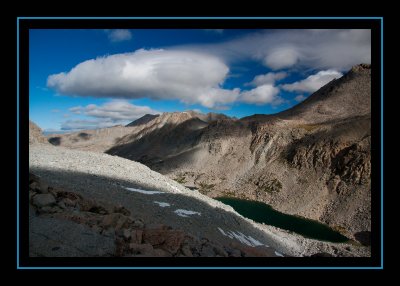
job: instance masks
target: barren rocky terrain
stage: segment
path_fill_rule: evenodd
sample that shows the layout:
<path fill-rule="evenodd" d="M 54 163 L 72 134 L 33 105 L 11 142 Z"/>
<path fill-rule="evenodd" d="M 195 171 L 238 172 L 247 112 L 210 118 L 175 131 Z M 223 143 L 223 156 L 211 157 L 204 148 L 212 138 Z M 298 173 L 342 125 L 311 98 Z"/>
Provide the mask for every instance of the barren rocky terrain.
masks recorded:
<path fill-rule="evenodd" d="M 369 256 L 369 248 L 355 244 L 335 244 L 306 239 L 272 227 L 258 224 L 237 214 L 233 209 L 196 191 L 192 191 L 139 163 L 106 154 L 74 150 L 42 144 L 31 144 L 29 152 L 30 183 L 29 187 L 30 205 L 30 256 L 205 256 L 268 256 L 305 256 L 327 254 L 334 256 Z"/>
<path fill-rule="evenodd" d="M 78 133 L 60 136 L 60 146 L 76 149 L 102 152 L 139 162 L 185 186 L 192 188 L 209 197 L 230 196 L 255 200 L 267 203 L 279 211 L 321 221 L 352 239 L 369 236 L 371 229 L 371 73 L 370 66 L 362 64 L 354 67 L 342 77 L 327 84 L 298 105 L 286 111 L 272 115 L 254 115 L 238 120 L 215 114 L 204 115 L 194 112 L 183 112 L 167 113 L 135 123 L 128 127 L 119 127 L 83 132 L 94 135 L 81 137 Z M 304 253 L 304 248 L 295 253 Z"/>
<path fill-rule="evenodd" d="M 228 196 L 251 199 L 267 203 L 279 211 L 318 220 L 328 224 L 350 238 L 356 238 L 359 233 L 369 233 L 371 229 L 371 188 L 370 184 L 371 162 L 370 154 L 371 138 L 371 119 L 370 112 L 371 92 L 370 65 L 360 65 L 352 68 L 346 75 L 327 84 L 300 104 L 289 110 L 273 115 L 256 115 L 237 120 L 226 118 L 216 120 L 201 124 L 196 116 L 185 119 L 190 114 L 174 113 L 164 114 L 149 123 L 151 127 L 157 122 L 167 122 L 145 132 L 137 131 L 124 137 L 106 152 L 115 155 L 141 162 L 155 170 L 187 186 L 198 189 L 203 193 L 211 197 Z"/>

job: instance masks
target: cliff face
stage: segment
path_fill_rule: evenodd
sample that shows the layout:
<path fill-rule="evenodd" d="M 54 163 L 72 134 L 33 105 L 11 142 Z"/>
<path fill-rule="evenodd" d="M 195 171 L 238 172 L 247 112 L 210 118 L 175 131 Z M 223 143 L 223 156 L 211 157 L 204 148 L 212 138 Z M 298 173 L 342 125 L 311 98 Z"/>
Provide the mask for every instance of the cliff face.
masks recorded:
<path fill-rule="evenodd" d="M 360 232 L 369 232 L 371 227 L 370 216 L 371 136 L 370 129 L 371 75 L 370 65 L 359 65 L 351 69 L 346 75 L 327 84 L 296 107 L 275 115 L 256 115 L 237 120 L 226 118 L 219 118 L 209 123 L 184 113 L 172 115 L 162 123 L 163 115 L 155 119 L 140 132 L 128 135 L 106 152 L 139 161 L 160 172 L 167 175 L 212 197 L 224 195 L 253 199 L 271 204 L 274 208 L 287 213 L 299 215 L 325 222 L 353 239 Z M 170 120 L 179 116 L 179 120 Z"/>

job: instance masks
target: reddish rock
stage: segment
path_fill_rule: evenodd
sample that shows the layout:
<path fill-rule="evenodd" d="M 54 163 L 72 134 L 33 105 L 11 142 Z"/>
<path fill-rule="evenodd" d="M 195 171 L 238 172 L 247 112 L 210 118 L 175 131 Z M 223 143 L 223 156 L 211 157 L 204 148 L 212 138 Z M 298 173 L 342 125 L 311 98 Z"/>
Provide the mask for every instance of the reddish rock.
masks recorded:
<path fill-rule="evenodd" d="M 143 230 L 132 230 L 131 233 L 131 242 L 134 243 L 138 243 L 138 244 L 142 243 Z"/>
<path fill-rule="evenodd" d="M 183 241 L 184 237 L 184 233 L 179 230 L 169 230 L 163 229 L 163 227 L 156 229 L 145 229 L 143 236 L 143 240 L 145 243 L 149 243 L 155 246 L 159 246 L 163 249 L 173 254 L 175 254 L 180 247 Z"/>

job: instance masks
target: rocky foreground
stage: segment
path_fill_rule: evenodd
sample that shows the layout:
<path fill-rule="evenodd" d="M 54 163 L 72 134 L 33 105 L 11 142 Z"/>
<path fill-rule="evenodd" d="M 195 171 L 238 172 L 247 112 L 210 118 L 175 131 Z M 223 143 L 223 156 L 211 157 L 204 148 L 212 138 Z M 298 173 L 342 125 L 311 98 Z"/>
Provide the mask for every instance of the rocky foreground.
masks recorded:
<path fill-rule="evenodd" d="M 140 219 L 134 219 L 129 210 L 122 206 L 118 206 L 108 203 L 85 198 L 77 193 L 50 186 L 36 175 L 30 174 L 30 183 L 29 187 L 30 199 L 30 257 L 69 257 L 73 256 L 80 257 L 112 256 L 127 257 L 264 257 L 284 256 L 270 248 L 261 246 L 253 247 L 233 241 L 228 246 L 197 237 L 163 224 L 146 224 Z"/>
<path fill-rule="evenodd" d="M 32 144 L 29 151 L 30 183 L 29 187 L 30 205 L 30 256 L 158 256 L 190 257 L 211 256 L 233 257 L 264 256 L 268 257 L 325 255 L 340 256 L 370 256 L 370 248 L 354 243 L 350 244 L 327 243 L 304 238 L 273 227 L 258 224 L 237 214 L 232 208 L 203 195 L 196 191 L 192 191 L 139 163 L 106 154 L 72 150 L 43 144 Z"/>

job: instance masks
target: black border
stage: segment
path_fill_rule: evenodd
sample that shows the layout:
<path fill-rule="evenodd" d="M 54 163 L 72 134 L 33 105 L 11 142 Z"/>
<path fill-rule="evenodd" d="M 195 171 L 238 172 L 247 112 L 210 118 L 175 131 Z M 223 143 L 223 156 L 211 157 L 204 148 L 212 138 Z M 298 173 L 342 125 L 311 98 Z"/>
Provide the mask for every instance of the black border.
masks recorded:
<path fill-rule="evenodd" d="M 276 267 L 345 267 L 370 267 L 379 268 L 384 264 L 381 260 L 381 191 L 381 133 L 381 51 L 381 32 L 382 18 L 370 19 L 45 19 L 17 18 L 19 45 L 19 127 L 19 194 L 19 263 L 16 268 L 33 267 L 167 267 L 234 267 Z M 28 159 L 29 155 L 28 140 L 29 94 L 29 29 L 83 29 L 117 28 L 136 29 L 140 28 L 149 29 L 155 28 L 162 29 L 214 28 L 263 29 L 341 29 L 353 28 L 371 29 L 372 41 L 372 116 L 371 121 L 372 143 L 372 193 L 372 253 L 371 258 L 345 258 L 341 257 L 333 258 L 244 258 L 240 259 L 224 258 L 137 258 L 29 258 L 28 223 L 28 197 L 25 193 L 28 177 Z"/>

